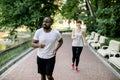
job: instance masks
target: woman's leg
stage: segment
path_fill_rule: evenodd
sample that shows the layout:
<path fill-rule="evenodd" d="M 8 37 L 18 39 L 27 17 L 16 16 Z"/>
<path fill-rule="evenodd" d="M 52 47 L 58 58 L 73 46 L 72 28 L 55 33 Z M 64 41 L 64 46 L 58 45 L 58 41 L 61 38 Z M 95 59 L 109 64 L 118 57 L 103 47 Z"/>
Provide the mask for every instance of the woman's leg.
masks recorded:
<path fill-rule="evenodd" d="M 72 47 L 72 63 L 74 64 L 76 56 L 76 47 Z"/>
<path fill-rule="evenodd" d="M 78 67 L 79 61 L 79 60 L 83 47 L 79 47 L 77 48 L 76 59 L 76 67 Z"/>

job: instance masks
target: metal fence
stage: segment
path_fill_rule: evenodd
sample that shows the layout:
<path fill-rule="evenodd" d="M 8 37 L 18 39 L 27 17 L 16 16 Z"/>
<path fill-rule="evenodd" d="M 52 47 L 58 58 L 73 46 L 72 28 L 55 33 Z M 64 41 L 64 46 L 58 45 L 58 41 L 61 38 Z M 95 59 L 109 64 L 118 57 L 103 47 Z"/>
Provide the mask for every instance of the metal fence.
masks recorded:
<path fill-rule="evenodd" d="M 13 47 L 12 47 L 0 52 L 0 55 L 5 54 L 11 51 L 12 50 L 17 49 L 19 47 L 26 45 L 26 44 L 31 42 L 31 40 L 27 40 L 27 41 L 21 43 Z"/>

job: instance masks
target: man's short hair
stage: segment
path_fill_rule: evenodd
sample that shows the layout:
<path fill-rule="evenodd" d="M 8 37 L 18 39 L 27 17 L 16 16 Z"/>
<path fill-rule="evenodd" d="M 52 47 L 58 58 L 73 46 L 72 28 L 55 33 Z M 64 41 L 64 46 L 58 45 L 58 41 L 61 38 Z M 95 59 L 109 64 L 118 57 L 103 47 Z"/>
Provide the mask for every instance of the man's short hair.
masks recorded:
<path fill-rule="evenodd" d="M 49 18 L 52 24 L 54 22 L 52 18 L 49 16 L 45 17 L 48 18 Z"/>
<path fill-rule="evenodd" d="M 81 20 L 77 20 L 76 23 L 78 23 L 82 24 L 82 21 Z"/>

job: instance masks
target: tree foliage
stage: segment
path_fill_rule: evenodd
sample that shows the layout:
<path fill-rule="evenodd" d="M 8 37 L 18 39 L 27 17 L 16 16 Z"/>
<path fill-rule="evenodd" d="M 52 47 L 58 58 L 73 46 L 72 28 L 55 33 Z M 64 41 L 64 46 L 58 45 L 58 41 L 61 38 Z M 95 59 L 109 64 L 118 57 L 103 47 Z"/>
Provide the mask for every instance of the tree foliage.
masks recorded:
<path fill-rule="evenodd" d="M 87 29 L 89 32 L 94 31 L 99 33 L 100 34 L 104 35 L 108 37 L 113 37 L 115 38 L 120 37 L 119 34 L 120 36 L 120 21 L 119 23 L 120 19 L 120 2 L 119 0 L 84 0 L 86 2 L 82 2 L 84 1 L 82 0 L 67 0 L 65 4 L 63 5 L 61 13 L 65 18 L 70 19 L 74 19 L 74 20 L 78 19 L 82 19 L 87 25 Z M 89 1 L 89 2 L 91 9 L 92 10 L 94 15 L 92 16 L 90 15 L 90 11 L 89 7 L 87 3 L 87 1 Z M 81 8 L 80 4 L 81 5 L 84 3 L 86 3 L 86 5 L 84 5 L 85 8 L 86 6 L 86 9 L 83 8 L 83 5 Z M 83 13 L 85 14 L 82 14 Z"/>
<path fill-rule="evenodd" d="M 94 18 L 95 16 L 95 22 L 97 22 L 92 25 L 97 28 L 93 28 L 92 31 L 95 31 L 99 33 L 108 37 L 110 37 L 119 38 L 120 36 L 119 37 L 120 33 L 120 27 L 119 29 L 120 25 L 120 21 L 119 23 L 120 17 L 120 1 L 118 0 L 98 0 L 100 1 L 93 0 L 89 0 L 91 1 L 91 5 L 95 15 Z M 88 27 L 88 30 L 91 30 L 91 27 Z M 91 23 L 88 23 L 88 25 L 91 25 Z"/>
<path fill-rule="evenodd" d="M 83 2 L 83 0 L 67 0 L 66 2 L 62 7 L 61 12 L 62 16 L 63 16 L 68 19 L 72 19 L 77 20 L 78 19 L 78 15 L 82 12 L 81 10 L 83 9 L 80 8 L 80 4 L 84 3 Z"/>
<path fill-rule="evenodd" d="M 87 25 L 87 30 L 90 31 L 95 31 L 103 35 L 105 35 L 109 37 L 120 37 L 120 21 L 120 1 L 118 0 L 66 0 L 66 3 L 63 4 L 61 8 L 61 14 L 66 18 L 70 20 L 72 19 L 76 20 L 78 19 L 82 19 Z M 1 4 L 0 2 L 0 24 L 6 27 L 12 27 L 13 30 L 22 25 L 26 25 L 27 26 L 32 30 L 34 30 L 40 27 L 42 23 L 42 19 L 46 16 L 50 16 L 55 14 L 59 9 L 58 8 L 58 4 L 55 4 L 55 0 L 4 0 L 0 0 Z M 86 1 L 89 1 L 91 7 L 93 12 L 94 16 L 90 16 L 90 13 L 89 8 L 87 4 L 85 6 Z M 61 0 L 56 0 L 58 2 Z M 86 6 L 86 10 L 85 8 Z"/>
<path fill-rule="evenodd" d="M 41 27 L 42 21 L 45 16 L 50 16 L 55 14 L 58 9 L 58 5 L 53 3 L 55 3 L 55 0 L 0 0 L 1 3 L 0 4 L 2 10 L 2 14 L 3 18 L 1 22 L 1 26 L 2 25 L 9 28 L 12 27 L 13 30 L 22 25 L 25 25 L 32 30 L 34 30 L 40 27 Z"/>

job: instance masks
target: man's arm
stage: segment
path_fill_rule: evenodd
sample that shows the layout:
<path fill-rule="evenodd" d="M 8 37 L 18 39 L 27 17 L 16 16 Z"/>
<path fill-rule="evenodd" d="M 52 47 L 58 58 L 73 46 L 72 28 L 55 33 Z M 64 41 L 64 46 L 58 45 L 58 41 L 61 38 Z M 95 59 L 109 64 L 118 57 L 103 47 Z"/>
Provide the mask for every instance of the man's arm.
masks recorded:
<path fill-rule="evenodd" d="M 53 54 L 56 55 L 56 53 L 60 47 L 61 47 L 63 43 L 63 39 L 61 38 L 58 42 L 58 44 Z"/>
<path fill-rule="evenodd" d="M 61 38 L 58 42 L 58 44 L 56 50 L 56 51 L 61 47 L 63 43 L 63 39 Z"/>
<path fill-rule="evenodd" d="M 45 46 L 45 44 L 38 44 L 39 41 L 38 40 L 34 40 L 33 38 L 32 43 L 32 47 L 35 48 L 44 48 Z"/>

